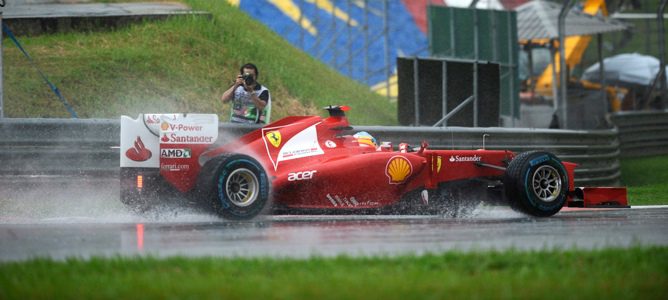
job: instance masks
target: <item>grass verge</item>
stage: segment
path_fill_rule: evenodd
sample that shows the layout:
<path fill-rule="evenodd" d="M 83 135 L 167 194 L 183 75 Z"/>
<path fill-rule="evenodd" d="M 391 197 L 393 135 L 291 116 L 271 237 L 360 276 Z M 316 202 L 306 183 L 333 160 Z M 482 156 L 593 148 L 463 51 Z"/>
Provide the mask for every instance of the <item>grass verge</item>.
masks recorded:
<path fill-rule="evenodd" d="M 631 205 L 655 205 L 668 204 L 668 155 L 637 158 L 625 158 L 621 160 L 622 182 L 628 189 L 628 196 Z"/>
<path fill-rule="evenodd" d="M 48 298 L 91 298 L 108 299 L 131 298 L 163 298 L 308 299 L 475 299 L 479 298 L 502 299 L 664 299 L 668 291 L 668 247 L 635 247 L 630 249 L 574 250 L 551 250 L 524 252 L 514 250 L 465 253 L 451 252 L 436 255 L 362 258 L 339 257 L 335 258 L 283 259 L 165 258 L 120 258 L 56 261 L 40 259 L 25 262 L 0 264 L 0 299 Z"/>
<path fill-rule="evenodd" d="M 225 89 L 229 88 L 242 63 L 255 62 L 260 69 L 260 81 L 271 89 L 273 106 L 272 119 L 277 120 L 288 115 L 322 114 L 320 107 L 331 104 L 346 104 L 352 106 L 349 116 L 353 124 L 382 125 L 396 125 L 396 104 L 370 91 L 368 87 L 348 79 L 305 53 L 293 47 L 269 29 L 223 1 L 189 0 L 185 2 L 195 10 L 211 12 L 212 17 L 185 16 L 158 22 L 148 22 L 111 30 L 82 33 L 67 33 L 19 38 L 36 62 L 59 88 L 82 118 L 116 118 L 123 114 L 134 116 L 141 112 L 189 112 L 218 113 L 223 121 L 229 119 L 229 105 L 223 105 L 219 99 Z M 5 115 L 9 117 L 69 117 L 66 110 L 15 46 L 6 38 L 4 53 L 5 83 Z"/>

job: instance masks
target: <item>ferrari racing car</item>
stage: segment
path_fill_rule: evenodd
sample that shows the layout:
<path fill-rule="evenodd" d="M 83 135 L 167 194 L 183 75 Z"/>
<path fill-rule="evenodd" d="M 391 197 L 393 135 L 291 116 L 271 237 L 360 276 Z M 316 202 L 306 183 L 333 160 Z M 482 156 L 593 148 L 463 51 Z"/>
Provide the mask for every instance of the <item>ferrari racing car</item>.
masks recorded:
<path fill-rule="evenodd" d="M 289 116 L 226 143 L 218 143 L 219 127 L 217 114 L 142 114 L 137 119 L 121 116 L 120 196 L 123 203 L 133 208 L 146 209 L 170 195 L 199 203 L 226 219 L 242 220 L 252 218 L 269 208 L 279 211 L 321 212 L 338 213 L 398 212 L 453 214 L 470 203 L 482 200 L 508 204 L 514 209 L 532 216 L 545 217 L 554 215 L 565 206 L 594 207 L 627 206 L 626 188 L 575 188 L 574 183 L 575 163 L 561 161 L 556 155 L 543 151 L 532 151 L 519 154 L 504 150 L 431 150 L 426 142 L 415 148 L 401 142 L 396 148 L 389 142 L 378 143 L 370 134 L 363 132 L 354 134 L 345 113 L 349 108 L 345 106 L 328 106 L 329 116 Z"/>

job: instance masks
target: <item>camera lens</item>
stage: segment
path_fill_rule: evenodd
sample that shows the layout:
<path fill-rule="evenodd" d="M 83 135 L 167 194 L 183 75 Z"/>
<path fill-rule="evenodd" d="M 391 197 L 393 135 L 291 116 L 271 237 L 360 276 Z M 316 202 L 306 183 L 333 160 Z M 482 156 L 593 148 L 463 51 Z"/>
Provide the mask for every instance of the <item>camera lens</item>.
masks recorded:
<path fill-rule="evenodd" d="M 254 83 L 254 79 L 251 73 L 246 73 L 243 75 L 243 79 L 246 85 L 252 85 Z"/>

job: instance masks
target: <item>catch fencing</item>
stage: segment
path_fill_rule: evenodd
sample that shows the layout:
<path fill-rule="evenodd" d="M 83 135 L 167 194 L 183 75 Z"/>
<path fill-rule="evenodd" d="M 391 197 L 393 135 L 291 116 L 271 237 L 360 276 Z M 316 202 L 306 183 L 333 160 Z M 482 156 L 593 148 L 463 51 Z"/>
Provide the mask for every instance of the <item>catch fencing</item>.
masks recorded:
<path fill-rule="evenodd" d="M 60 119 L 3 119 L 0 123 L 0 176 L 9 177 L 89 176 L 94 177 L 113 177 L 118 175 L 120 151 L 119 142 L 120 120 L 94 119 L 82 120 Z M 391 141 L 396 146 L 400 142 L 406 142 L 417 147 L 424 140 L 428 141 L 431 149 L 483 149 L 483 134 L 486 149 L 507 149 L 518 152 L 538 149 L 551 151 L 564 160 L 575 162 L 580 165 L 576 172 L 576 183 L 581 186 L 600 185 L 618 185 L 620 180 L 619 153 L 620 145 L 616 130 L 588 131 L 493 128 L 466 128 L 456 127 L 436 128 L 414 127 L 356 126 L 354 131 L 368 131 L 380 141 Z M 221 135 L 221 143 L 241 135 L 255 128 L 224 123 L 220 125 Z"/>

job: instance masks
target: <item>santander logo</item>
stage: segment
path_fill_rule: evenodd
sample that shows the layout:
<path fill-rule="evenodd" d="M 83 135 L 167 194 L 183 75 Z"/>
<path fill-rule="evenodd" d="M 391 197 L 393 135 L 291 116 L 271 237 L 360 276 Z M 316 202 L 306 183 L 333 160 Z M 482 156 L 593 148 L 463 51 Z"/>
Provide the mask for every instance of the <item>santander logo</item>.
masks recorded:
<path fill-rule="evenodd" d="M 141 139 L 138 135 L 137 138 L 134 143 L 134 147 L 128 149 L 125 154 L 127 158 L 128 158 L 134 161 L 140 162 L 145 161 L 151 158 L 152 154 L 152 152 L 146 148 Z"/>
<path fill-rule="evenodd" d="M 481 161 L 481 157 L 477 155 L 469 156 L 464 156 L 454 155 L 456 156 L 451 156 L 449 159 L 450 162 L 477 162 Z"/>

